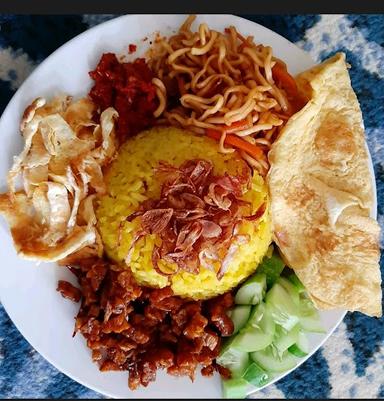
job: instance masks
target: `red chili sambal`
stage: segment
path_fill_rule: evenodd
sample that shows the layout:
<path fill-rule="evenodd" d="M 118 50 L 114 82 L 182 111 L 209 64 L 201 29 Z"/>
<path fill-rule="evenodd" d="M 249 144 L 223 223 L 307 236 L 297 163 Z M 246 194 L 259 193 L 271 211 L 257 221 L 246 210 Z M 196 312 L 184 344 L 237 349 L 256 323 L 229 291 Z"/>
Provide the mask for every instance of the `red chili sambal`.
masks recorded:
<path fill-rule="evenodd" d="M 131 54 L 135 52 L 136 52 L 137 48 L 138 47 L 134 44 L 129 44 L 128 48 L 129 54 Z"/>
<path fill-rule="evenodd" d="M 117 132 L 118 136 L 121 141 L 153 125 L 155 120 L 153 113 L 159 104 L 156 95 L 156 89 L 152 82 L 153 74 L 146 63 L 145 59 L 139 58 L 131 62 L 119 62 L 115 54 L 111 53 L 104 53 L 95 69 L 88 74 L 95 82 L 89 94 L 90 97 L 99 108 L 100 112 L 111 106 L 115 108 L 119 114 L 117 125 Z"/>

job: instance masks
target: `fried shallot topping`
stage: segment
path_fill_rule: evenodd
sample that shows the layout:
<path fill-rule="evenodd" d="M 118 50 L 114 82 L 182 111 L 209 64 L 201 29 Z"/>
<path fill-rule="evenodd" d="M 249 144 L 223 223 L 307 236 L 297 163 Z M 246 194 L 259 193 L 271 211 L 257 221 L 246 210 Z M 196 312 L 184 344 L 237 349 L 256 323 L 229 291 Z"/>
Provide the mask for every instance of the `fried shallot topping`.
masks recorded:
<path fill-rule="evenodd" d="M 187 160 L 178 168 L 162 161 L 156 170 L 160 180 L 164 176 L 159 200 L 147 200 L 141 204 L 138 211 L 128 216 L 127 220 L 131 221 L 138 217 L 141 217 L 141 227 L 134 240 L 126 259 L 128 266 L 130 261 L 130 256 L 135 245 L 140 238 L 148 234 L 157 234 L 161 239 L 161 245 L 154 247 L 152 257 L 153 266 L 158 273 L 164 275 L 171 275 L 181 271 L 198 274 L 201 266 L 216 272 L 218 280 L 222 278 L 236 249 L 240 244 L 249 241 L 249 236 L 238 234 L 238 227 L 243 219 L 252 220 L 257 220 L 264 214 L 265 205 L 261 206 L 255 213 L 246 215 L 243 209 L 250 210 L 252 205 L 241 198 L 250 185 L 251 175 L 249 168 L 245 166 L 241 174 L 234 176 L 226 173 L 222 176 L 218 176 L 213 173 L 213 166 L 210 161 L 202 159 Z M 160 260 L 167 263 L 167 270 L 161 265 Z M 176 266 L 171 271 L 168 266 Z"/>

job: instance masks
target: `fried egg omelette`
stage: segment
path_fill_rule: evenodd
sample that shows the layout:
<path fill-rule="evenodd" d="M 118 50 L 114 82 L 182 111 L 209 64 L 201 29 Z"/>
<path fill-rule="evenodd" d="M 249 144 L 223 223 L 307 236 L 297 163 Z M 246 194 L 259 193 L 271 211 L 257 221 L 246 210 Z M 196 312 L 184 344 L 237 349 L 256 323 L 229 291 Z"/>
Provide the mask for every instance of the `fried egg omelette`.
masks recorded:
<path fill-rule="evenodd" d="M 269 155 L 271 166 L 268 176 L 268 182 L 271 201 L 271 210 L 273 235 L 288 265 L 292 268 L 303 283 L 316 306 L 321 309 L 343 308 L 352 311 L 359 311 L 372 316 L 382 316 L 381 277 L 379 263 L 379 225 L 370 215 L 373 206 L 374 196 L 362 115 L 357 98 L 352 88 L 344 53 L 339 53 L 321 64 L 300 74 L 296 79 L 299 89 L 309 100 L 305 107 L 290 119 L 275 142 Z"/>

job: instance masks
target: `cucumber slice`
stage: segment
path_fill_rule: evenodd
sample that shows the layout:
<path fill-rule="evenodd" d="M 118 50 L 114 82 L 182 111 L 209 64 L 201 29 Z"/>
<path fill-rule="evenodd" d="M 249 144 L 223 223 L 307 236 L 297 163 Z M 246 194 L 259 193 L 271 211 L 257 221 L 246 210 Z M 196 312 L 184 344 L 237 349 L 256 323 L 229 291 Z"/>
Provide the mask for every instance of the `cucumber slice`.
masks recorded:
<path fill-rule="evenodd" d="M 300 312 L 300 324 L 303 330 L 306 331 L 320 333 L 324 333 L 326 332 L 321 323 L 320 315 L 310 299 L 301 297 L 299 310 Z"/>
<path fill-rule="evenodd" d="M 251 328 L 253 329 L 245 330 L 238 334 L 233 344 L 233 345 L 237 350 L 241 350 L 244 352 L 251 352 L 263 349 L 272 343 L 273 335 L 265 333 L 260 329 Z"/>
<path fill-rule="evenodd" d="M 304 357 L 308 354 L 304 352 L 296 345 L 298 344 L 293 344 L 288 350 L 291 354 L 299 358 Z"/>
<path fill-rule="evenodd" d="M 297 274 L 292 273 L 287 277 L 290 282 L 295 286 L 299 293 L 300 294 L 306 291 L 304 286 L 296 275 Z"/>
<path fill-rule="evenodd" d="M 241 286 L 238 290 L 235 296 L 235 303 L 242 305 L 256 305 L 263 300 L 266 290 L 266 275 L 257 273 L 250 278 L 243 284 Z"/>
<path fill-rule="evenodd" d="M 228 364 L 227 368 L 231 371 L 232 375 L 234 378 L 241 377 L 246 369 L 249 363 L 249 354 L 245 352 L 242 352 L 238 354 L 237 360 L 230 364 Z"/>
<path fill-rule="evenodd" d="M 263 349 L 272 343 L 273 337 L 275 330 L 275 325 L 271 316 L 264 303 L 261 303 L 253 309 L 253 310 L 247 324 L 234 339 L 232 343 L 233 347 L 241 351 L 247 352 L 251 352 Z"/>
<path fill-rule="evenodd" d="M 302 294 L 300 297 L 300 312 L 302 316 L 308 316 L 318 314 L 318 311 L 311 300 L 308 296 Z"/>
<path fill-rule="evenodd" d="M 310 316 L 306 316 L 300 317 L 300 325 L 302 329 L 309 332 L 320 333 L 326 333 L 326 331 L 322 325 L 318 315 L 308 315 Z"/>
<path fill-rule="evenodd" d="M 273 320 L 287 331 L 290 331 L 299 321 L 299 306 L 295 303 L 290 294 L 283 286 L 276 282 L 268 292 L 266 296 L 266 302 L 267 308 L 270 312 Z"/>
<path fill-rule="evenodd" d="M 258 306 L 254 307 L 251 313 L 247 323 L 246 327 L 251 327 L 256 329 L 260 328 L 266 333 L 274 335 L 275 331 L 275 324 L 269 311 L 264 302 L 261 302 Z"/>
<path fill-rule="evenodd" d="M 228 315 L 231 319 L 234 325 L 234 330 L 232 334 L 233 335 L 237 333 L 238 331 L 244 327 L 248 320 L 251 312 L 251 306 L 249 305 L 238 305 L 233 308 Z"/>
<path fill-rule="evenodd" d="M 234 378 L 227 380 L 223 380 L 222 383 L 223 398 L 230 399 L 242 399 L 246 398 L 247 394 L 247 392 L 248 384 L 246 380 L 242 378 Z"/>
<path fill-rule="evenodd" d="M 294 355 L 298 357 L 305 357 L 309 352 L 309 343 L 305 333 L 303 331 L 299 331 L 297 342 L 288 348 L 288 351 Z"/>
<path fill-rule="evenodd" d="M 269 257 L 265 257 L 257 269 L 257 273 L 262 273 L 266 274 L 267 288 L 270 289 L 279 277 L 284 268 L 284 263 L 276 252 Z"/>
<path fill-rule="evenodd" d="M 231 372 L 233 377 L 239 377 L 243 374 L 249 363 L 249 356 L 247 352 L 244 352 L 233 347 L 233 343 L 234 337 L 229 340 L 222 348 L 219 355 L 216 360 L 218 364 L 229 369 Z"/>
<path fill-rule="evenodd" d="M 254 361 L 264 369 L 269 372 L 284 372 L 291 369 L 296 366 L 298 359 L 293 355 L 287 351 L 286 351 L 279 357 L 270 345 L 269 347 L 263 350 L 251 353 L 251 357 L 253 361 Z"/>
<path fill-rule="evenodd" d="M 299 335 L 300 331 L 300 325 L 298 324 L 288 332 L 282 327 L 277 325 L 273 342 L 274 346 L 280 354 L 281 354 L 287 350 L 293 345 L 298 342 Z"/>
<path fill-rule="evenodd" d="M 279 277 L 277 281 L 276 282 L 282 286 L 289 294 L 296 305 L 299 305 L 300 301 L 300 294 L 298 289 L 287 279 L 283 277 Z"/>
<path fill-rule="evenodd" d="M 252 362 L 248 367 L 245 372 L 244 371 L 243 377 L 247 382 L 256 387 L 261 387 L 266 384 L 267 384 L 270 379 L 270 376 L 267 372 L 254 362 Z"/>

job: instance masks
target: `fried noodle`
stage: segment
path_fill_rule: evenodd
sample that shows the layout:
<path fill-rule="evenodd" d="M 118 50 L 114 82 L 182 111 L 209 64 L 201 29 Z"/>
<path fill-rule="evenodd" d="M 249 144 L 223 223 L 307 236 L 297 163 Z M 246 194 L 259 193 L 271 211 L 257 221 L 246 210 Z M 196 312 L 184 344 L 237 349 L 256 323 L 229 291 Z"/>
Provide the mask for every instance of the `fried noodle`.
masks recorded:
<path fill-rule="evenodd" d="M 280 129 L 292 112 L 286 92 L 274 81 L 272 70 L 276 62 L 282 62 L 273 57 L 272 47 L 254 43 L 252 35 L 245 38 L 232 26 L 221 33 L 209 28 L 205 23 L 200 24 L 196 32 L 191 29 L 196 16 L 189 16 L 180 28 L 177 34 L 168 38 L 160 38 L 150 50 L 149 65 L 156 77 L 152 82 L 156 87 L 156 93 L 159 100 L 159 105 L 154 115 L 160 118 L 157 123 L 166 123 L 190 130 L 203 135 L 206 129 L 214 129 L 222 133 L 219 143 L 219 150 L 226 153 L 234 151 L 225 141 L 227 133 L 232 133 L 263 149 L 263 157 L 256 159 L 242 150 L 243 157 L 264 176 L 268 168 L 267 154 Z"/>

